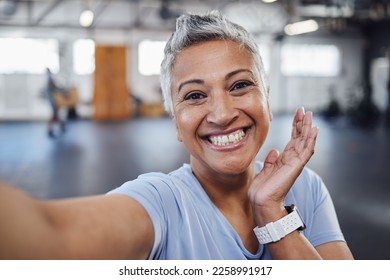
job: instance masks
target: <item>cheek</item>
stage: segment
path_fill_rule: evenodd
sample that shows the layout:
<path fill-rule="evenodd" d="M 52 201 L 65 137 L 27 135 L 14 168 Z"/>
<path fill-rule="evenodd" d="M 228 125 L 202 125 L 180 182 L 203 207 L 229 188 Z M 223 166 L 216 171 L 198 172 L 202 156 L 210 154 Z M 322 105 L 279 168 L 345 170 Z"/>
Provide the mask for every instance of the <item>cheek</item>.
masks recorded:
<path fill-rule="evenodd" d="M 198 126 L 199 120 L 199 114 L 196 110 L 192 110 L 186 109 L 184 110 L 176 110 L 175 113 L 175 121 L 176 127 L 177 137 L 179 141 L 183 141 L 185 138 L 190 136 L 195 135 L 197 126 Z"/>
<path fill-rule="evenodd" d="M 267 99 L 258 92 L 254 92 L 254 93 L 244 96 L 239 100 L 240 106 L 243 109 L 248 112 L 255 117 L 256 116 L 261 116 L 263 119 L 265 115 L 267 115 L 267 119 L 269 119 L 269 108 Z"/>

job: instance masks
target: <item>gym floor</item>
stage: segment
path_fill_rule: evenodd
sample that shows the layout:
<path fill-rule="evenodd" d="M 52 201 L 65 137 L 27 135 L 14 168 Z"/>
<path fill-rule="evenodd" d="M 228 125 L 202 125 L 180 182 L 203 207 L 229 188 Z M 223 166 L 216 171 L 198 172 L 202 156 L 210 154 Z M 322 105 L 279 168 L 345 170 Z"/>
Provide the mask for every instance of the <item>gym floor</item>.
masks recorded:
<path fill-rule="evenodd" d="M 46 122 L 0 122 L 0 179 L 19 187 L 35 197 L 48 199 L 90 195 L 104 193 L 143 173 L 153 171 L 170 172 L 189 160 L 189 155 L 181 144 L 176 140 L 175 127 L 169 118 L 156 119 L 137 118 L 121 122 L 96 122 L 88 120 L 68 121 L 66 132 L 53 139 L 48 137 Z M 372 126 L 363 127 L 354 125 L 344 117 L 329 121 L 319 116 L 315 116 L 315 123 L 320 129 L 315 153 L 308 166 L 316 171 L 324 180 L 332 196 L 343 232 L 356 259 L 390 259 L 390 148 L 389 144 L 390 128 L 379 122 Z M 258 156 L 261 160 L 272 147 L 281 150 L 289 139 L 292 115 L 276 115 L 272 122 L 269 136 Z"/>

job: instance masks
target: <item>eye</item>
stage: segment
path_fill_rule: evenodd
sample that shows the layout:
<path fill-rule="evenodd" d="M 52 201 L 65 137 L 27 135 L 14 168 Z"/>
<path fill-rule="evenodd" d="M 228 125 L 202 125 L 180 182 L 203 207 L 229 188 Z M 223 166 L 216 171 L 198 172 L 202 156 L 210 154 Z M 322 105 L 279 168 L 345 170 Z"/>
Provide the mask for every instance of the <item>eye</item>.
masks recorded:
<path fill-rule="evenodd" d="M 190 94 L 186 95 L 184 99 L 187 100 L 196 100 L 204 98 L 204 95 L 198 92 L 194 92 L 192 93 L 188 93 Z"/>
<path fill-rule="evenodd" d="M 231 89 L 232 90 L 239 90 L 247 87 L 253 85 L 253 83 L 249 81 L 239 81 L 235 83 Z"/>

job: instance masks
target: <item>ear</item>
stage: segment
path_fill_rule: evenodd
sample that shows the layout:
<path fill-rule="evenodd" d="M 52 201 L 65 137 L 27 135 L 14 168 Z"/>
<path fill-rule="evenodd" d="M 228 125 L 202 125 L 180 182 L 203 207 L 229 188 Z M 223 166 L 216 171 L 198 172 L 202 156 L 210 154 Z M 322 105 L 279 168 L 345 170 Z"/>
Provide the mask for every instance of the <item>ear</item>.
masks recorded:
<path fill-rule="evenodd" d="M 174 117 L 172 117 L 172 119 L 175 123 L 176 131 L 176 137 L 179 142 L 182 142 L 182 138 L 181 135 L 180 130 L 177 125 L 176 121 Z"/>
<path fill-rule="evenodd" d="M 182 138 L 180 133 L 178 129 L 176 127 L 176 136 L 178 141 L 181 142 L 182 142 Z"/>
<path fill-rule="evenodd" d="M 179 132 L 177 130 L 176 132 L 177 140 L 180 142 L 182 142 L 182 140 Z"/>

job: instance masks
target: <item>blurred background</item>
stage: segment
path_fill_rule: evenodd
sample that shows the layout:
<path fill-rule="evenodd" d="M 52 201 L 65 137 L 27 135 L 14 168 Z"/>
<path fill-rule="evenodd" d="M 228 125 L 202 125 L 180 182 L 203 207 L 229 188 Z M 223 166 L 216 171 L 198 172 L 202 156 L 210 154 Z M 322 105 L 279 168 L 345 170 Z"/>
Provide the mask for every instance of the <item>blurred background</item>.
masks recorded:
<path fill-rule="evenodd" d="M 159 80 L 159 69 L 165 43 L 174 29 L 177 16 L 186 12 L 202 12 L 218 10 L 235 22 L 247 28 L 257 40 L 271 87 L 270 101 L 274 116 L 269 136 L 258 157 L 261 161 L 271 148 L 283 149 L 289 138 L 292 116 L 298 105 L 314 112 L 320 131 L 316 152 L 308 166 L 322 176 L 333 198 L 342 229 L 356 259 L 390 259 L 390 150 L 389 146 L 390 128 L 390 1 L 384 0 L 111 0 L 0 0 L 0 178 L 13 184 L 40 198 L 60 198 L 104 193 L 145 172 L 155 171 L 168 172 L 189 161 L 188 154 L 176 138 L 174 125 L 163 109 Z M 58 110 L 57 118 L 53 118 L 53 103 Z M 49 78 L 54 82 L 55 87 L 48 88 Z M 55 98 L 48 98 L 51 92 Z"/>

